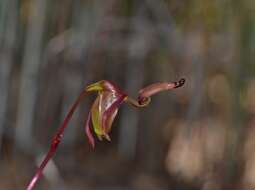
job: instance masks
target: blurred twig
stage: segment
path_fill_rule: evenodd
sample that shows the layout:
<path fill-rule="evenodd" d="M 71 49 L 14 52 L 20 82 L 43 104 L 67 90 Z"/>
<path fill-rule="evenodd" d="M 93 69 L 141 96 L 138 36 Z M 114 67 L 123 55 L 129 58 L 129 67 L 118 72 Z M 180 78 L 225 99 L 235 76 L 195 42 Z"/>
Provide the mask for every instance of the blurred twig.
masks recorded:
<path fill-rule="evenodd" d="M 3 1 L 1 2 L 1 6 L 3 9 L 2 14 L 7 14 L 0 16 L 1 20 L 2 19 L 0 23 L 0 30 L 2 30 L 0 33 L 0 45 L 1 43 L 0 60 L 1 64 L 0 65 L 0 117 L 0 147 L 1 149 L 2 137 L 2 136 L 4 132 L 4 123 L 6 122 L 5 117 L 6 119 L 7 102 L 9 90 L 9 88 L 10 82 L 9 84 L 11 70 L 13 63 L 16 47 L 15 49 L 17 26 L 17 0 L 11 0 L 7 1 Z"/>
<path fill-rule="evenodd" d="M 22 69 L 20 83 L 20 90 L 18 112 L 17 118 L 16 139 L 16 146 L 23 146 L 23 148 L 29 148 L 32 142 L 33 138 L 32 130 L 33 122 L 33 117 L 36 110 L 35 103 L 37 90 L 38 74 L 42 56 L 42 47 L 44 27 L 44 23 L 46 15 L 46 9 L 47 1 L 43 0 L 33 0 L 31 6 L 29 19 L 27 27 L 26 39 L 25 43 L 24 52 L 24 57 L 22 61 Z"/>

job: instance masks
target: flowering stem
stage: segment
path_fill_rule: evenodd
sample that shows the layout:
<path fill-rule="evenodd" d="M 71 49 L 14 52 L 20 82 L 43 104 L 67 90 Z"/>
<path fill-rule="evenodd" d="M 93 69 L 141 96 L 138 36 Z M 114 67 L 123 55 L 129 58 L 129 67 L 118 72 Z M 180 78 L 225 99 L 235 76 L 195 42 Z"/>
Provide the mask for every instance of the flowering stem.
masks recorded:
<path fill-rule="evenodd" d="M 120 105 L 124 101 L 135 107 L 139 107 L 138 108 L 147 106 L 150 102 L 151 96 L 157 93 L 162 91 L 169 90 L 180 87 L 185 83 L 185 79 L 182 79 L 177 82 L 168 82 L 156 83 L 148 86 L 140 90 L 137 100 L 133 99 L 129 97 L 115 85 L 108 81 L 103 80 L 88 86 L 85 89 L 79 96 L 74 103 L 70 109 L 62 124 L 61 124 L 53 138 L 50 148 L 47 154 L 38 169 L 36 173 L 32 179 L 27 187 L 27 190 L 32 190 L 38 180 L 41 176 L 45 167 L 56 151 L 58 146 L 61 141 L 63 137 L 64 131 L 68 124 L 75 110 L 81 101 L 85 96 L 89 92 L 98 92 L 99 96 L 99 100 L 97 99 L 91 109 L 87 120 L 85 124 L 85 131 L 88 138 L 89 142 L 94 149 L 95 143 L 94 139 L 90 130 L 91 119 L 93 123 L 93 114 L 101 114 L 99 118 L 96 119 L 101 121 L 98 127 L 94 125 L 94 131 L 97 135 L 100 140 L 103 135 L 107 140 L 111 140 L 108 134 L 110 132 L 112 123 L 117 113 L 118 109 Z"/>
<path fill-rule="evenodd" d="M 27 187 L 27 190 L 32 190 L 34 186 L 38 180 L 40 178 L 45 167 L 56 151 L 57 148 L 62 139 L 64 131 L 72 116 L 75 110 L 81 101 L 85 96 L 87 92 L 85 89 L 79 96 L 76 100 L 74 104 L 73 104 L 63 122 L 58 129 L 53 139 L 49 150 L 43 161 L 37 170 L 36 174 L 34 176 Z"/>

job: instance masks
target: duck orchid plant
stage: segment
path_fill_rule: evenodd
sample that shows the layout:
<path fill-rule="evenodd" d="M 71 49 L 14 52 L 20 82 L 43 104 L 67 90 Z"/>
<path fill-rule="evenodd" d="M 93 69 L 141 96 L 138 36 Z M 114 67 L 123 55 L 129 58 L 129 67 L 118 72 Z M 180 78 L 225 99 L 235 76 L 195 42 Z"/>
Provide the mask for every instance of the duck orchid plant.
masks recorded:
<path fill-rule="evenodd" d="M 105 139 L 109 141 L 111 140 L 109 134 L 111 130 L 112 124 L 117 114 L 119 108 L 121 104 L 125 102 L 129 104 L 134 107 L 138 108 L 147 106 L 151 100 L 151 96 L 157 93 L 162 91 L 169 90 L 180 87 L 185 83 L 185 79 L 182 79 L 177 82 L 167 82 L 155 83 L 148 86 L 140 90 L 138 96 L 137 100 L 133 99 L 127 95 L 128 94 L 121 90 L 112 82 L 105 80 L 100 81 L 92 84 L 88 86 L 83 90 L 74 103 L 71 107 L 65 118 L 63 122 L 58 129 L 53 139 L 49 150 L 34 176 L 27 187 L 27 190 L 32 190 L 34 186 L 38 180 L 40 178 L 45 167 L 49 161 L 53 156 L 62 138 L 67 125 L 71 118 L 75 110 L 79 104 L 84 98 L 87 94 L 93 92 L 97 92 L 98 94 L 89 112 L 88 117 L 85 123 L 85 132 L 88 139 L 90 145 L 94 148 L 95 146 L 95 140 L 93 134 L 94 133 L 99 140 Z M 90 130 L 93 129 L 93 132 Z"/>

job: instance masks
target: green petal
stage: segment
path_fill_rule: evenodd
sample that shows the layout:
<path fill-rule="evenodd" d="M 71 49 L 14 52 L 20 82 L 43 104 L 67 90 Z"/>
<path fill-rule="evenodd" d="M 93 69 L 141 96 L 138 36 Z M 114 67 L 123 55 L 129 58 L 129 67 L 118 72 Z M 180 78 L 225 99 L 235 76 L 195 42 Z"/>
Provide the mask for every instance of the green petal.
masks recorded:
<path fill-rule="evenodd" d="M 103 86 L 102 81 L 100 81 L 95 83 L 94 83 L 88 86 L 87 85 L 86 91 L 90 92 L 93 91 L 102 91 L 103 90 Z"/>
<path fill-rule="evenodd" d="M 101 123 L 102 119 L 101 120 L 102 116 L 102 113 L 98 112 L 101 110 L 99 110 L 99 106 L 100 96 L 96 98 L 95 102 L 94 102 L 91 110 L 92 114 L 92 122 L 94 130 L 94 131 L 99 138 L 104 134 L 103 130 L 102 129 L 102 121 Z"/>

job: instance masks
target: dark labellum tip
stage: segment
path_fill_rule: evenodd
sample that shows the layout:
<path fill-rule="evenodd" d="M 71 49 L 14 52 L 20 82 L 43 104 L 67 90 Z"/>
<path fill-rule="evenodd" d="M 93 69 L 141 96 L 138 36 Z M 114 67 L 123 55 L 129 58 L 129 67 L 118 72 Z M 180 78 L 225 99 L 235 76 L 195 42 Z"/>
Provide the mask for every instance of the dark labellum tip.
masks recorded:
<path fill-rule="evenodd" d="M 185 79 L 183 78 L 181 79 L 177 82 L 175 82 L 175 88 L 177 88 L 183 86 L 185 82 Z"/>

